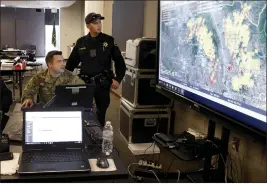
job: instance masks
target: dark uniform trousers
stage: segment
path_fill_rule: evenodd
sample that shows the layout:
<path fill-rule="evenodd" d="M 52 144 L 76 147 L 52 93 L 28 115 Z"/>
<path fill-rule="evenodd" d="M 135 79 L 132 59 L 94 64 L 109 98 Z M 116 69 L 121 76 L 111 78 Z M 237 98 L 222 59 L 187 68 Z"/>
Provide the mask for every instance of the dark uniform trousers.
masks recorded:
<path fill-rule="evenodd" d="M 97 115 L 98 120 L 102 127 L 103 125 L 104 127 L 106 112 L 110 104 L 110 87 L 111 85 L 109 81 L 106 81 L 102 84 L 96 84 L 95 92 L 94 97 L 96 105 L 97 111 L 96 113 Z"/>
<path fill-rule="evenodd" d="M 113 76 L 113 75 L 112 71 L 104 70 L 104 71 L 93 77 L 89 77 L 88 75 L 78 75 L 88 84 L 93 84 L 96 86 L 94 94 L 94 98 L 97 110 L 96 113 L 98 120 L 102 127 L 103 125 L 104 127 L 106 112 L 110 104 L 110 90 L 112 82 Z"/>
<path fill-rule="evenodd" d="M 96 87 L 94 97 L 96 105 L 97 111 L 97 116 L 98 120 L 102 126 L 104 125 L 106 112 L 110 104 L 110 89 L 112 82 L 112 78 L 120 83 L 124 76 L 126 70 L 126 66 L 120 50 L 114 42 L 114 37 L 101 33 L 96 37 L 92 38 L 89 32 L 89 34 L 78 39 L 67 62 L 66 69 L 72 71 L 77 67 L 81 61 L 81 73 L 80 77 L 87 83 L 95 83 Z M 111 70 L 112 60 L 114 61 L 115 65 L 115 78 Z M 92 82 L 92 78 L 99 78 L 98 74 L 102 80 L 98 80 Z M 86 81 L 83 77 L 90 79 Z"/>

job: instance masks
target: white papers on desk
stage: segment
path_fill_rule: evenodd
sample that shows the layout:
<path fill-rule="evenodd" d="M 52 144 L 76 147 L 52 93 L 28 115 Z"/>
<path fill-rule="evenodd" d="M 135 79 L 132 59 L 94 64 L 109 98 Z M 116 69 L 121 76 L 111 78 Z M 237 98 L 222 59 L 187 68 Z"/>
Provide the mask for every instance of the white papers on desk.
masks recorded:
<path fill-rule="evenodd" d="M 33 70 L 33 68 L 29 66 L 26 66 L 26 70 Z"/>
<path fill-rule="evenodd" d="M 0 164 L 1 167 L 0 172 L 1 175 L 10 175 L 15 174 L 17 170 L 19 165 L 18 164 L 19 159 L 20 155 L 20 153 L 13 153 L 13 159 L 11 160 L 5 161 L 1 161 Z"/>
<path fill-rule="evenodd" d="M 24 51 L 22 50 L 11 48 L 7 48 L 7 49 L 2 51 L 7 52 L 14 51 L 12 52 Z"/>
<path fill-rule="evenodd" d="M 1 64 L 1 70 L 12 70 L 13 68 L 13 63 L 5 63 L 7 62 Z"/>
<path fill-rule="evenodd" d="M 109 167 L 107 168 L 99 168 L 97 165 L 97 159 L 89 159 L 89 162 L 91 169 L 92 172 L 102 172 L 115 171 L 117 170 L 116 167 L 115 163 L 113 159 L 107 159 L 109 164 Z"/>
<path fill-rule="evenodd" d="M 0 62 L 5 63 L 7 63 L 11 61 L 12 60 L 7 59 L 0 59 Z M 12 62 L 13 62 L 14 61 L 12 61 Z"/>

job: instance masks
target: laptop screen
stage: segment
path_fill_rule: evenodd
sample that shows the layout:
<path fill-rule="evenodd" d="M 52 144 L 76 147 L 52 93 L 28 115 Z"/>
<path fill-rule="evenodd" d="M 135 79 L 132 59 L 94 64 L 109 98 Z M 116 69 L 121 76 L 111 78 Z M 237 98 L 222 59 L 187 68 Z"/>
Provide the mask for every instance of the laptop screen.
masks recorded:
<path fill-rule="evenodd" d="M 25 144 L 43 144 L 64 143 L 82 143 L 82 113 L 81 111 L 40 111 L 36 112 L 25 112 Z"/>

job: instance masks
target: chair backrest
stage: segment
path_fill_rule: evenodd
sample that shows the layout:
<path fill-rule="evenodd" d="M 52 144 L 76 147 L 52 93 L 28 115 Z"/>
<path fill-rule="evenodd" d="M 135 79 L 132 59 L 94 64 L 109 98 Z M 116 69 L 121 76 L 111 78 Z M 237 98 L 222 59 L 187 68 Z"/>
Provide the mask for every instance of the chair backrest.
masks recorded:
<path fill-rule="evenodd" d="M 29 57 L 28 56 L 28 61 L 36 62 L 34 61 L 36 61 L 35 56 L 36 58 L 35 54 L 36 56 L 36 46 L 35 45 L 30 45 L 28 50 L 27 48 L 27 54 Z"/>
<path fill-rule="evenodd" d="M 29 49 L 36 52 L 36 45 L 30 45 Z"/>

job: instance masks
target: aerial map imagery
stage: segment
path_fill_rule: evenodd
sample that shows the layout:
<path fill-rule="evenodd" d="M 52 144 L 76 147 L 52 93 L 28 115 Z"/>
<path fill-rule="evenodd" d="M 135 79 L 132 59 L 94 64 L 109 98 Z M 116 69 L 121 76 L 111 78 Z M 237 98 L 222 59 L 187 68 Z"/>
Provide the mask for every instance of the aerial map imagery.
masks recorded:
<path fill-rule="evenodd" d="M 175 82 L 218 98 L 261 114 L 266 114 L 266 11 L 266 1 L 179 1 L 165 2 L 163 1 L 161 6 L 160 37 L 160 77 Z"/>

